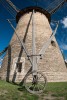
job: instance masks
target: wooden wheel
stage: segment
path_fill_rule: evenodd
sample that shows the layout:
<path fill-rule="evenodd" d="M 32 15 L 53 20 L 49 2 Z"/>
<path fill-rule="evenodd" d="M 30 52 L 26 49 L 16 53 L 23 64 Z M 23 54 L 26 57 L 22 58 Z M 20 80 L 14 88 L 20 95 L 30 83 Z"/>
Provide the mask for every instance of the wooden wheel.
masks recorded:
<path fill-rule="evenodd" d="M 24 81 L 24 85 L 27 90 L 31 93 L 36 94 L 42 93 L 44 91 L 47 81 L 46 77 L 40 72 L 36 72 L 38 74 L 34 75 L 35 72 L 31 72 L 30 72 L 26 77 Z"/>

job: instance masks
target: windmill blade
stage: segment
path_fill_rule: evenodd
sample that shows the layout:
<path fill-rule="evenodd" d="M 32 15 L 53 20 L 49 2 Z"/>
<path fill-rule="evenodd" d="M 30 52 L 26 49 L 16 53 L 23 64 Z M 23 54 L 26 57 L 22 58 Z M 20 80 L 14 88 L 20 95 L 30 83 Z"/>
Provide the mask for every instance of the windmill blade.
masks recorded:
<path fill-rule="evenodd" d="M 0 0 L 0 2 L 2 5 L 10 14 L 12 17 L 13 15 L 14 19 L 17 13 L 5 0 Z"/>
<path fill-rule="evenodd" d="M 11 1 L 7 0 L 0 0 L 0 2 L 3 6 L 10 14 L 12 16 L 15 18 L 17 13 L 19 10 L 18 8 L 17 10 L 17 8 Z"/>
<path fill-rule="evenodd" d="M 6 3 L 7 1 L 9 5 L 17 12 L 19 12 L 19 8 L 16 7 L 10 0 L 6 0 Z"/>
<path fill-rule="evenodd" d="M 67 0 L 55 0 L 50 4 L 51 5 L 47 7 L 46 10 L 51 14 L 55 13 L 66 1 Z"/>

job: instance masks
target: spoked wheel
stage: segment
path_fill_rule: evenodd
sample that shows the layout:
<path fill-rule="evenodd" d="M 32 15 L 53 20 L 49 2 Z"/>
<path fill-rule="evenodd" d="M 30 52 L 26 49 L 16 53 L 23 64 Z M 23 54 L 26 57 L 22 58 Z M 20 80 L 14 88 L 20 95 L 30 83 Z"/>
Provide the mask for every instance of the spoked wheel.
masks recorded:
<path fill-rule="evenodd" d="M 24 83 L 25 87 L 30 93 L 37 94 L 42 93 L 44 91 L 47 81 L 46 77 L 40 72 L 37 72 L 36 76 L 35 74 L 34 76 L 34 72 L 30 72 L 26 78 L 25 77 Z"/>

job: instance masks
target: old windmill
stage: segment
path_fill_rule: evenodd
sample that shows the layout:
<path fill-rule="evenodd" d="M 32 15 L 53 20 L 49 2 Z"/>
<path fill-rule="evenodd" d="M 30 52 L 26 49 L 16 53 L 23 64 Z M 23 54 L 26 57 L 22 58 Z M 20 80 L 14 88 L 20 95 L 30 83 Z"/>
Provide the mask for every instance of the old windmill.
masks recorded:
<path fill-rule="evenodd" d="M 6 55 L 4 58 L 2 65 L 2 67 L 0 70 L 0 75 L 1 79 L 5 79 L 6 81 L 10 81 L 14 82 L 18 81 L 24 82 L 24 84 L 27 90 L 32 93 L 40 93 L 43 91 L 46 84 L 46 81 L 51 81 L 55 82 L 60 81 L 67 81 L 67 70 L 61 53 L 55 38 L 54 36 L 55 36 L 59 23 L 60 22 L 54 21 L 54 22 L 56 25 L 56 27 L 54 31 L 52 33 L 52 30 L 50 26 L 51 19 L 51 15 L 56 12 L 56 10 L 60 8 L 66 1 L 67 0 L 52 0 L 52 1 L 46 9 L 44 5 L 46 1 L 46 0 L 43 1 L 43 4 L 42 1 L 40 0 L 25 0 L 21 2 L 30 2 L 24 6 L 22 10 L 20 10 L 9 0 L 0 0 L 1 4 L 8 10 L 13 17 L 17 16 L 16 17 L 17 26 L 16 29 L 14 27 L 11 22 L 13 21 L 9 19 L 7 20 L 13 29 L 15 31 L 13 36 L 9 45 L 1 54 L 7 50 Z M 4 5 L 4 1 L 9 6 Z M 42 3 L 42 5 L 40 4 Z M 47 80 L 46 78 L 47 76 Z M 63 66 L 60 66 L 61 65 Z"/>

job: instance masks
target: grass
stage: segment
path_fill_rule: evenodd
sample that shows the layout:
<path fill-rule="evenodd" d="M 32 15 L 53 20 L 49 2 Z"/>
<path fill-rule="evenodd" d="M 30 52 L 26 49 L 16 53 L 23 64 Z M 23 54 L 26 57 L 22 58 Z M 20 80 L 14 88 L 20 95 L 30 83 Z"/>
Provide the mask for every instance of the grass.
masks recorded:
<path fill-rule="evenodd" d="M 47 95 L 48 94 L 51 94 L 51 96 L 56 97 L 56 100 L 60 100 L 58 99 L 62 97 L 63 98 L 65 99 L 59 99 L 62 100 L 67 100 L 67 82 L 56 82 L 54 83 L 48 83 L 48 84 L 45 91 Z"/>
<path fill-rule="evenodd" d="M 11 84 L 3 81 L 0 81 L 0 100 L 38 100 L 38 96 L 34 95 L 31 94 L 26 91 L 24 87 L 22 87 L 22 88 L 16 85 Z"/>
<path fill-rule="evenodd" d="M 62 82 L 52 83 L 48 83 L 45 90 L 43 94 L 39 95 L 34 95 L 29 93 L 29 91 L 28 93 L 24 87 L 19 87 L 21 86 L 14 85 L 10 83 L 8 83 L 4 81 L 0 81 L 0 100 L 52 100 L 51 98 L 55 98 L 53 100 L 67 100 L 67 82 Z M 45 96 L 47 98 L 48 96 L 48 99 L 45 99 Z"/>

